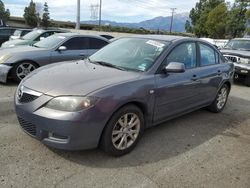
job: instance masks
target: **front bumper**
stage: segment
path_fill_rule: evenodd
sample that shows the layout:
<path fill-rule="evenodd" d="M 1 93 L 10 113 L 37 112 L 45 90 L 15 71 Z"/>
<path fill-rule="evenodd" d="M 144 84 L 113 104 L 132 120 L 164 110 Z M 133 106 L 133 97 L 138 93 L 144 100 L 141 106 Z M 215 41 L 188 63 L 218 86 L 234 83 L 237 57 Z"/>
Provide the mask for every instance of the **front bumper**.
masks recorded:
<path fill-rule="evenodd" d="M 24 104 L 20 104 L 16 97 L 15 101 L 16 113 L 21 126 L 24 131 L 34 138 L 40 141 L 46 145 L 54 148 L 66 150 L 81 150 L 95 148 L 98 146 L 102 131 L 106 123 L 106 119 L 105 115 L 101 113 L 97 107 L 93 107 L 89 109 L 79 112 L 63 112 L 50 109 L 44 107 L 40 107 L 53 98 L 49 96 L 43 95 L 29 103 Z"/>
<path fill-rule="evenodd" d="M 250 65 L 247 65 L 235 63 L 234 65 L 235 67 L 235 74 L 245 76 L 250 76 Z"/>
<path fill-rule="evenodd" d="M 6 83 L 7 82 L 8 74 L 9 72 L 12 67 L 7 65 L 1 64 L 0 65 L 0 82 Z"/>

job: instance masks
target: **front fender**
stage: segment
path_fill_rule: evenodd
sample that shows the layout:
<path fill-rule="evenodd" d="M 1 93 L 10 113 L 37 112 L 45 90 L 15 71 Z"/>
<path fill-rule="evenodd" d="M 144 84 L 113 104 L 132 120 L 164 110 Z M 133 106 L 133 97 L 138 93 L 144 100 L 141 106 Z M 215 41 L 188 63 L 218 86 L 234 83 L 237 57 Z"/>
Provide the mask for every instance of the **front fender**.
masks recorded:
<path fill-rule="evenodd" d="M 7 65 L 1 64 L 0 65 L 0 82 L 6 83 L 7 81 L 8 75 L 12 67 Z"/>

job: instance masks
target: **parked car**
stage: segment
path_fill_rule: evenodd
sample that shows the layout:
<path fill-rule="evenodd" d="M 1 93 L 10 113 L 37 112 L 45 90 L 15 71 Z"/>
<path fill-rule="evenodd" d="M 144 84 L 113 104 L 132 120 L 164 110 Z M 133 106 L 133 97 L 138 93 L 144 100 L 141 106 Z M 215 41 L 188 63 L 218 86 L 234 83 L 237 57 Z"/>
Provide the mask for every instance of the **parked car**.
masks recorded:
<path fill-rule="evenodd" d="M 72 33 L 63 33 L 59 34 L 56 34 L 45 39 L 37 43 L 32 46 L 21 46 L 14 48 L 8 48 L 0 50 L 0 82 L 6 82 L 9 75 L 11 77 L 16 81 L 19 82 L 32 71 L 39 67 L 53 63 L 57 62 L 73 60 L 78 60 L 87 57 L 91 55 L 101 48 L 108 44 L 110 42 L 106 39 L 98 36 L 85 35 L 81 35 Z"/>
<path fill-rule="evenodd" d="M 37 42 L 46 38 L 56 33 L 64 33 L 67 31 L 59 30 L 47 30 L 37 29 L 25 35 L 20 39 L 19 39 L 8 41 L 2 44 L 2 48 L 17 47 L 15 46 L 26 45 L 32 45 Z"/>
<path fill-rule="evenodd" d="M 23 130 L 31 136 L 52 147 L 69 150 L 80 150 L 94 148 L 99 146 L 108 153 L 117 156 L 126 154 L 132 150 L 138 142 L 145 128 L 151 127 L 170 119 L 207 106 L 213 112 L 221 112 L 225 107 L 230 90 L 233 73 L 233 64 L 228 63 L 219 51 L 213 46 L 199 39 L 169 36 L 146 35 L 119 39 L 111 43 L 94 54 L 87 59 L 81 61 L 64 63 L 43 67 L 39 71 L 35 71 L 25 78 L 18 87 L 15 99 L 15 106 L 18 119 Z"/>
<path fill-rule="evenodd" d="M 6 27 L 0 27 L 0 45 L 3 45 L 1 44 L 9 40 L 10 36 L 16 31 L 16 28 Z"/>
<path fill-rule="evenodd" d="M 235 77 L 234 77 L 236 80 L 240 78 L 245 80 L 244 81 L 245 85 L 250 86 L 250 38 L 235 38 L 237 39 L 230 40 L 226 46 L 221 51 L 225 57 L 234 63 L 235 67 Z"/>
<path fill-rule="evenodd" d="M 34 30 L 31 29 L 18 29 L 14 31 L 16 32 L 12 33 L 14 34 L 10 36 L 9 40 L 13 40 L 20 39 L 25 35 L 31 32 L 32 31 Z"/>

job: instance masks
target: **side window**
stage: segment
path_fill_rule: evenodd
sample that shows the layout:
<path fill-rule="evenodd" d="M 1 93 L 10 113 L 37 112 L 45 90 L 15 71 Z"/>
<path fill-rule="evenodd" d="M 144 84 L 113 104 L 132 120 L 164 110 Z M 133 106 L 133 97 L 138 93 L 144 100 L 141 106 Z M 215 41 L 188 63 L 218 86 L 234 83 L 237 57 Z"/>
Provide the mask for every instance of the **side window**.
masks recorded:
<path fill-rule="evenodd" d="M 201 66 L 204 66 L 216 64 L 218 57 L 218 55 L 216 58 L 215 54 L 219 55 L 216 53 L 215 53 L 214 49 L 213 49 L 210 47 L 206 45 L 202 44 L 200 44 L 200 48 L 201 60 Z"/>
<path fill-rule="evenodd" d="M 74 38 L 73 38 L 64 43 L 63 46 L 64 46 L 69 50 L 80 50 L 89 49 L 89 45 L 88 38 L 84 37 L 76 37 Z"/>
<path fill-rule="evenodd" d="M 178 45 L 180 46 L 175 47 L 173 51 L 169 54 L 165 63 L 165 64 L 169 64 L 171 62 L 177 62 L 182 63 L 185 65 L 186 69 L 188 69 L 196 67 L 197 58 L 196 57 L 196 44 L 192 42 L 187 42 L 189 43 L 185 43 Z"/>
<path fill-rule="evenodd" d="M 108 44 L 107 42 L 96 38 L 89 38 L 89 46 L 90 48 L 88 49 L 100 49 Z"/>
<path fill-rule="evenodd" d="M 11 35 L 11 30 L 9 29 L 3 29 L 0 31 L 0 35 L 5 36 Z"/>

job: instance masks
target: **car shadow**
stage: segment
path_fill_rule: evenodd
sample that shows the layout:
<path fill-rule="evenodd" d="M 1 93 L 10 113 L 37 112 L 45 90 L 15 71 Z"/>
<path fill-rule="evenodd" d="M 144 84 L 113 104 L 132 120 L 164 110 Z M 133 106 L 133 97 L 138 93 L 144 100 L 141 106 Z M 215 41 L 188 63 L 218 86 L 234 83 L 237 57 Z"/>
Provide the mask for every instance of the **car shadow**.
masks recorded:
<path fill-rule="evenodd" d="M 11 80 L 9 80 L 5 83 L 1 83 L 0 81 L 0 86 L 18 86 L 19 83 L 16 82 L 10 79 Z"/>
<path fill-rule="evenodd" d="M 197 147 L 208 141 L 218 135 L 224 135 L 226 130 L 230 128 L 236 127 L 246 120 L 250 114 L 250 100 L 246 100 L 234 97 L 230 97 L 227 105 L 224 111 L 218 114 L 212 113 L 206 110 L 199 110 L 167 122 L 155 127 L 149 129 L 145 131 L 143 136 L 136 148 L 128 155 L 118 158 L 109 156 L 100 150 L 97 149 L 88 151 L 73 152 L 50 149 L 55 153 L 68 160 L 81 165 L 103 168 L 113 168 L 135 166 L 140 166 L 149 163 L 156 163 L 156 162 L 180 155 Z"/>

